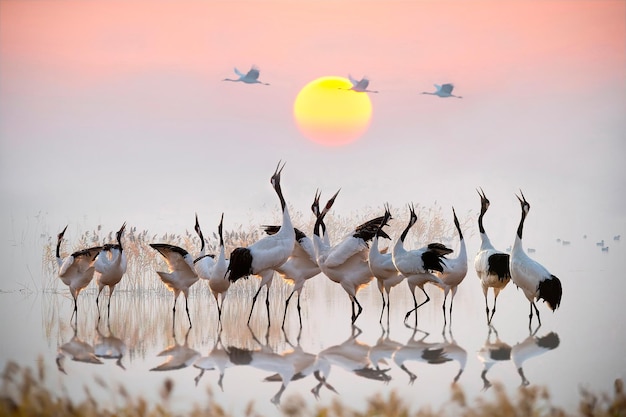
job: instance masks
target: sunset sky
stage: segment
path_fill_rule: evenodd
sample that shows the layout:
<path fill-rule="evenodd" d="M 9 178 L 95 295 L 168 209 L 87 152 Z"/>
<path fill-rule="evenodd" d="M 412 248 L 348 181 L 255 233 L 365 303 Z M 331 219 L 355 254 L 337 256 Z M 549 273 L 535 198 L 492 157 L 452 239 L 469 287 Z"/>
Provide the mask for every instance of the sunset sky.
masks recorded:
<path fill-rule="evenodd" d="M 276 213 L 277 199 L 268 182 L 279 160 L 288 162 L 282 174 L 286 201 L 306 213 L 318 186 L 326 197 L 342 187 L 335 209 L 344 214 L 389 202 L 397 208 L 410 202 L 454 206 L 460 213 L 480 208 L 475 188 L 482 186 L 493 204 L 491 223 L 500 246 L 512 241 L 520 209 L 514 195 L 521 187 L 533 209 L 527 226 L 550 235 L 623 232 L 626 225 L 624 190 L 626 186 L 626 1 L 260 1 L 64 1 L 0 0 L 0 163 L 1 229 L 10 231 L 14 223 L 43 212 L 52 235 L 70 223 L 69 234 L 101 224 L 105 230 L 116 230 L 124 220 L 140 229 L 179 232 L 192 228 L 195 211 L 209 224 L 216 224 L 223 210 L 226 225 L 247 224 L 250 211 L 258 214 L 257 223 Z M 305 138 L 294 123 L 293 104 L 300 89 L 315 78 L 348 75 L 370 77 L 372 116 L 369 128 L 355 143 L 340 147 L 324 147 Z M 245 72 L 254 63 L 269 86 L 222 82 L 236 67 Z M 420 94 L 450 81 L 462 100 Z"/>

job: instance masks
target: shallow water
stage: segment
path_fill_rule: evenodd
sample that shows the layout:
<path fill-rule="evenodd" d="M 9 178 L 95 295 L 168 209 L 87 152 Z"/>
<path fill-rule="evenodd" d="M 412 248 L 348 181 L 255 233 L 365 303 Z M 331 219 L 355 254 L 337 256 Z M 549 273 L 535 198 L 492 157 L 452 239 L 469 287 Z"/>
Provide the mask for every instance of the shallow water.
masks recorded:
<path fill-rule="evenodd" d="M 432 301 L 419 309 L 417 330 L 403 324 L 404 313 L 412 307 L 412 299 L 404 282 L 392 290 L 389 323 L 379 324 L 381 298 L 374 284 L 358 294 L 364 309 L 354 328 L 350 325 L 350 304 L 343 290 L 321 274 L 306 284 L 302 300 L 302 326 L 300 330 L 293 301 L 284 333 L 279 327 L 289 286 L 276 277 L 271 290 L 271 325 L 268 330 L 263 291 L 248 327 L 245 323 L 258 282 L 255 278 L 234 284 L 226 301 L 220 330 L 215 303 L 204 282 L 195 285 L 189 300 L 193 328 L 189 328 L 182 297 L 173 323 L 171 293 L 151 289 L 116 291 L 112 297 L 110 317 L 98 320 L 93 283 L 80 297 L 76 331 L 71 327 L 72 299 L 64 285 L 48 285 L 43 292 L 26 283 L 23 290 L 0 293 L 0 331 L 4 340 L 0 361 L 4 365 L 9 359 L 32 367 L 42 358 L 51 390 L 78 399 L 85 398 L 84 387 L 105 404 L 122 401 L 116 387 L 123 385 L 130 394 L 139 394 L 151 400 L 158 401 L 165 378 L 175 381 L 170 405 L 179 410 L 188 409 L 192 403 L 215 401 L 234 414 L 242 414 L 252 400 L 258 412 L 272 415 L 294 395 L 300 396 L 309 404 L 330 404 L 335 398 L 358 409 L 365 406 L 364 399 L 376 393 L 396 392 L 415 408 L 427 405 L 436 408 L 448 402 L 455 378 L 470 400 L 489 398 L 495 390 L 488 385 L 499 382 L 512 394 L 526 379 L 528 384 L 548 387 L 555 404 L 575 410 L 581 387 L 608 392 L 615 378 L 626 378 L 626 331 L 621 319 L 614 314 L 625 288 L 620 274 L 625 250 L 621 242 L 611 242 L 610 252 L 603 252 L 590 240 L 579 239 L 566 247 L 552 239 L 536 246 L 533 256 L 561 278 L 564 287 L 562 305 L 554 314 L 543 304 L 539 305 L 543 325 L 531 336 L 528 327 L 528 302 L 511 283 L 500 295 L 492 329 L 486 325 L 482 292 L 472 264 L 478 245 L 477 237 L 468 240 L 469 272 L 456 295 L 451 326 L 444 327 L 441 305 L 444 293 L 436 287 L 426 287 Z M 21 282 L 54 282 L 55 276 L 39 276 L 41 258 L 31 255 L 25 266 L 19 261 L 21 253 L 39 254 L 39 248 L 27 242 L 14 247 L 16 255 L 10 279 Z M 66 343 L 77 340 L 100 351 L 106 343 L 122 348 L 121 360 L 99 358 L 97 364 L 76 360 L 62 348 Z M 482 353 L 497 342 L 505 353 L 501 360 L 482 362 Z M 311 362 L 300 379 L 291 380 L 296 356 Z M 277 373 L 285 379 L 284 391 L 280 382 L 263 380 Z M 313 371 L 325 374 L 327 385 L 320 384 Z M 551 348 L 536 348 L 539 338 Z M 424 351 L 430 352 L 431 364 L 423 358 Z M 238 352 L 238 361 L 224 352 Z M 198 366 L 217 369 L 202 371 Z"/>

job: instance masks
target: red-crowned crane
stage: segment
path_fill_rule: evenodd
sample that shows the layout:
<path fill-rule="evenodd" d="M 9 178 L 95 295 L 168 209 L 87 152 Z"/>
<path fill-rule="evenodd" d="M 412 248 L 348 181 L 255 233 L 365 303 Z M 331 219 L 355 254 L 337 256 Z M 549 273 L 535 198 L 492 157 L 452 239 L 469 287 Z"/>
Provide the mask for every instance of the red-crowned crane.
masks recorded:
<path fill-rule="evenodd" d="M 263 287 L 267 287 L 266 305 L 268 320 L 268 330 L 270 325 L 269 296 L 269 289 L 271 285 L 275 269 L 282 265 L 292 254 L 296 239 L 296 235 L 285 200 L 283 196 L 280 183 L 283 166 L 280 161 L 270 181 L 279 199 L 282 212 L 282 225 L 275 234 L 264 237 L 247 247 L 234 248 L 229 257 L 230 260 L 225 275 L 231 282 L 235 282 L 241 278 L 246 278 L 250 275 L 256 275 L 261 277 L 261 284 L 253 297 L 253 302 L 248 320 L 249 324 L 258 295 Z"/>
<path fill-rule="evenodd" d="M 524 251 L 522 243 L 522 232 L 525 219 L 531 207 L 520 190 L 521 197 L 517 196 L 521 206 L 521 217 L 510 258 L 510 267 L 511 279 L 518 287 L 522 289 L 530 304 L 529 325 L 529 330 L 532 322 L 533 308 L 536 314 L 539 326 L 541 325 L 540 315 L 534 300 L 542 299 L 547 303 L 549 308 L 553 311 L 559 307 L 562 295 L 562 288 L 561 281 L 554 275 L 549 272 L 545 267 L 529 257 Z"/>
<path fill-rule="evenodd" d="M 107 285 L 109 288 L 109 297 L 107 305 L 107 318 L 109 317 L 110 311 L 110 300 L 115 287 L 121 280 L 127 269 L 127 257 L 122 245 L 122 237 L 126 226 L 125 222 L 116 233 L 117 244 L 104 244 L 94 264 L 96 275 L 96 280 L 99 289 L 96 301 L 100 318 L 100 312 L 98 302 L 100 294 Z"/>
<path fill-rule="evenodd" d="M 103 247 L 93 247 L 77 251 L 62 259 L 60 252 L 60 248 L 67 225 L 57 236 L 56 257 L 59 270 L 58 275 L 64 284 L 68 286 L 74 301 L 74 307 L 70 322 L 75 314 L 77 319 L 77 299 L 81 291 L 88 286 L 92 279 L 95 271 L 94 262 Z"/>
<path fill-rule="evenodd" d="M 501 290 L 505 288 L 511 278 L 509 266 L 509 254 L 495 249 L 491 243 L 483 225 L 483 218 L 489 207 L 490 203 L 482 189 L 477 191 L 481 199 L 481 209 L 478 220 L 481 245 L 475 259 L 474 264 L 477 275 L 480 280 L 485 300 L 487 323 L 490 325 L 496 310 L 496 304 L 497 298 Z M 488 289 L 493 287 L 494 299 L 493 308 L 490 316 L 487 298 Z"/>

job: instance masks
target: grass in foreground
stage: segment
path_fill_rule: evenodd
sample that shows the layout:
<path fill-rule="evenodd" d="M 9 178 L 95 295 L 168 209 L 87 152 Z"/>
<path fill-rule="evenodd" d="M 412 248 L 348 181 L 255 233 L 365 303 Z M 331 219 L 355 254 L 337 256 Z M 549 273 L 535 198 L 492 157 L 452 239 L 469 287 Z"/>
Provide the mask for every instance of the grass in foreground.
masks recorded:
<path fill-rule="evenodd" d="M 299 396 L 292 396 L 283 403 L 280 412 L 283 416 L 356 417 L 364 416 L 409 417 L 445 417 L 449 416 L 462 417 L 538 417 L 549 416 L 568 417 L 572 416 L 595 417 L 626 417 L 626 396 L 622 379 L 616 379 L 613 394 L 596 394 L 582 389 L 578 411 L 574 414 L 568 413 L 553 404 L 546 389 L 538 387 L 521 387 L 515 398 L 511 398 L 500 385 L 494 383 L 495 399 L 491 401 L 479 400 L 473 406 L 467 403 L 464 392 L 457 386 L 452 386 L 450 402 L 437 411 L 427 407 L 417 410 L 411 410 L 410 404 L 393 391 L 386 396 L 377 395 L 369 399 L 364 411 L 357 411 L 337 400 L 329 406 L 308 406 Z M 3 372 L 0 393 L 0 416 L 136 416 L 153 417 L 182 415 L 169 406 L 174 384 L 171 379 L 166 380 L 161 390 L 160 400 L 155 404 L 150 404 L 143 398 L 132 398 L 122 386 L 115 393 L 119 400 L 116 405 L 105 407 L 87 391 L 87 399 L 76 403 L 65 396 L 56 396 L 45 387 L 45 372 L 41 364 L 36 375 L 31 368 L 23 368 L 13 362 L 8 362 Z M 209 390 L 207 405 L 197 405 L 186 415 L 193 416 L 230 416 L 216 401 Z M 246 410 L 246 416 L 258 416 L 251 402 Z M 106 383 L 101 380 L 101 385 L 106 389 Z"/>

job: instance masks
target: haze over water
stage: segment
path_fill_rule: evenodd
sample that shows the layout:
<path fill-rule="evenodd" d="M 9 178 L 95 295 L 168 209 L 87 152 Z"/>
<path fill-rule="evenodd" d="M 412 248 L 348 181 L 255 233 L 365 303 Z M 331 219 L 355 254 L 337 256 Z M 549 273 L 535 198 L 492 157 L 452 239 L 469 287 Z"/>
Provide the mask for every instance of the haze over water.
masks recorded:
<path fill-rule="evenodd" d="M 189 397 L 202 400 L 209 385 L 218 401 L 240 411 L 249 399 L 271 411 L 279 383 L 260 381 L 270 373 L 240 365 L 226 370 L 223 393 L 217 385 L 217 371 L 207 371 L 195 388 L 196 368 L 158 373 L 148 371 L 165 359 L 156 355 L 174 341 L 171 332 L 171 295 L 155 288 L 116 291 L 112 301 L 111 331 L 126 344 L 125 371 L 110 361 L 98 366 L 65 360 L 67 376 L 56 369 L 57 348 L 71 338 L 71 298 L 52 270 L 42 265 L 45 248 L 67 224 L 65 252 L 71 252 L 82 234 L 100 227 L 102 238 L 124 222 L 159 239 L 164 233 L 191 234 L 195 212 L 211 234 L 224 211 L 226 231 L 278 222 L 278 203 L 268 180 L 278 161 L 287 161 L 281 186 L 298 224 L 310 222 L 309 206 L 318 187 L 323 200 L 342 188 L 328 220 L 356 225 L 365 213 L 381 213 L 386 202 L 401 214 L 392 221 L 405 224 L 407 203 L 439 209 L 448 222 L 452 206 L 468 221 L 465 225 L 470 268 L 456 298 L 452 330 L 455 342 L 467 352 L 467 363 L 458 383 L 474 398 L 484 387 L 477 353 L 487 338 L 482 292 L 471 263 L 478 247 L 476 188 L 482 187 L 492 203 L 484 224 L 494 245 L 502 250 L 512 245 L 520 214 L 515 194 L 521 188 L 532 206 L 524 231 L 524 245 L 563 282 L 563 303 L 553 315 L 541 304 L 543 325 L 536 335 L 558 334 L 559 347 L 528 360 L 523 368 L 530 383 L 548 386 L 557 403 L 575 409 L 580 385 L 606 392 L 626 368 L 620 348 L 626 344 L 624 327 L 617 320 L 623 291 L 623 243 L 612 239 L 626 230 L 625 200 L 626 44 L 625 3 L 620 1 L 472 2 L 367 2 L 366 8 L 349 1 L 194 2 L 102 2 L 7 0 L 0 2 L 0 260 L 3 270 L 0 280 L 0 327 L 4 340 L 0 363 L 14 360 L 33 366 L 41 354 L 53 387 L 60 380 L 78 397 L 85 382 L 105 396 L 92 379 L 97 374 L 110 384 L 125 382 L 154 399 L 165 377 L 174 378 L 177 406 L 184 408 Z M 301 136 L 293 119 L 293 101 L 303 86 L 320 76 L 369 76 L 373 111 L 369 130 L 352 145 L 336 148 L 322 147 Z M 329 380 L 342 399 L 357 403 L 370 393 L 397 389 L 404 396 L 441 405 L 449 397 L 449 386 L 460 365 L 456 360 L 435 366 L 413 361 L 406 366 L 418 376 L 412 386 L 405 372 L 387 358 L 389 384 L 357 376 L 334 365 Z M 348 297 L 324 276 L 317 276 L 304 291 L 301 345 L 315 355 L 350 338 Z M 501 340 L 512 346 L 527 339 L 528 302 L 510 283 L 500 296 L 494 325 Z M 206 356 L 217 338 L 216 313 L 208 292 L 198 286 L 190 300 L 194 325 L 188 336 L 189 346 Z M 243 348 L 261 348 L 247 329 L 236 325 L 247 313 L 255 279 L 248 281 L 228 300 L 222 340 Z M 380 296 L 372 284 L 363 293 L 364 315 L 358 319 L 359 341 L 374 346 L 382 332 L 378 323 Z M 393 291 L 389 338 L 405 346 L 413 332 L 401 323 L 412 301 L 404 283 Z M 442 342 L 441 290 L 427 287 L 433 301 L 419 309 L 419 328 L 430 333 L 425 342 Z M 78 335 L 91 344 L 97 339 L 93 285 L 81 296 Z M 511 361 L 494 364 L 486 376 L 514 391 L 522 381 Z M 270 86 L 221 82 L 236 67 L 246 69 L 255 63 Z M 313 402 L 314 377 L 289 383 L 282 398 L 297 393 Z M 420 94 L 448 81 L 463 98 L 451 100 Z M 274 354 L 290 348 L 283 334 L 273 326 L 268 341 Z M 286 287 L 274 282 L 273 321 L 279 321 Z M 264 344 L 265 322 L 262 308 L 254 313 L 253 334 Z M 242 382 L 254 384 L 256 398 L 236 398 Z M 182 313 L 177 316 L 176 339 L 182 344 L 187 327 Z M 296 316 L 291 314 L 286 336 L 294 345 L 297 338 Z M 338 395 L 323 387 L 320 402 L 329 402 Z M 455 233 L 435 237 L 457 248 Z M 144 270 L 144 282 L 158 279 L 153 270 Z M 607 253 L 595 245 L 602 239 L 610 247 Z"/>

